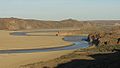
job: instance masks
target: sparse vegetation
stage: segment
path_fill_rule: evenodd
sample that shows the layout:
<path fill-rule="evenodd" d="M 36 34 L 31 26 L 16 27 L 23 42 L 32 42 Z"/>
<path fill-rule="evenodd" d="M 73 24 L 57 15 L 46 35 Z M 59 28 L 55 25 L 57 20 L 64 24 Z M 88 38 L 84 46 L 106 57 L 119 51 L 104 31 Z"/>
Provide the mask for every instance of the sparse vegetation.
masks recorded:
<path fill-rule="evenodd" d="M 71 36 L 71 35 L 77 35 L 78 36 L 79 35 L 85 36 L 89 34 L 93 34 L 93 35 L 96 35 L 96 33 L 100 35 L 100 43 L 98 47 L 94 47 L 85 48 L 85 49 L 79 49 L 72 52 L 69 51 L 70 53 L 68 54 L 67 52 L 66 55 L 63 54 L 66 51 L 55 53 L 48 53 L 43 56 L 41 55 L 42 53 L 39 54 L 35 54 L 36 53 L 28 54 L 17 55 L 16 54 L 12 56 L 10 54 L 11 58 L 7 57 L 8 58 L 8 60 L 11 60 L 11 58 L 13 58 L 16 59 L 22 62 L 19 64 L 20 65 L 21 65 L 20 68 L 77 68 L 76 66 L 78 66 L 78 68 L 81 67 L 81 68 L 94 68 L 95 67 L 96 68 L 112 67 L 112 65 L 109 64 L 117 65 L 112 62 L 118 62 L 119 63 L 120 59 L 118 57 L 119 57 L 119 52 L 116 52 L 116 50 L 119 51 L 120 48 L 120 44 L 119 43 L 117 43 L 119 40 L 118 39 L 120 38 L 120 28 L 119 25 L 114 25 L 115 24 L 115 22 L 119 23 L 120 21 L 119 20 L 113 21 L 113 20 L 111 20 L 110 21 L 101 20 L 101 21 L 77 21 L 78 20 L 68 19 L 68 20 L 62 20 L 62 21 L 41 21 L 41 20 L 28 20 L 28 19 L 18 19 L 18 18 L 2 18 L 0 19 L 0 29 L 2 29 L 2 30 L 26 30 L 30 31 L 30 30 L 34 30 L 35 29 L 37 30 L 38 29 L 69 29 L 68 31 L 63 31 L 62 30 L 57 33 L 60 33 L 62 35 L 68 35 Z M 64 38 L 61 36 L 58 38 L 59 35 L 58 34 L 54 33 L 54 35 L 58 35 L 58 36 L 55 36 L 55 37 L 36 37 L 35 36 L 33 37 L 33 35 L 39 35 L 39 33 L 34 34 L 34 33 L 29 33 L 30 36 L 27 36 L 27 37 L 13 37 L 13 36 L 9 36 L 9 34 L 5 34 L 5 32 L 1 33 L 2 36 L 1 37 L 2 40 L 1 41 L 5 41 L 5 42 L 1 42 L 2 45 L 0 45 L 4 47 L 4 43 L 5 45 L 8 45 L 8 48 L 7 49 L 13 47 L 13 48 L 28 48 L 28 45 L 26 45 L 24 44 L 24 46 L 8 45 L 9 44 L 9 40 L 10 42 L 15 42 L 16 44 L 22 44 L 22 43 L 25 43 L 28 44 L 29 43 L 29 48 L 32 48 L 35 47 L 35 45 L 32 44 L 36 44 L 36 47 L 43 47 L 44 45 L 43 46 L 39 46 L 39 43 L 42 42 L 42 43 L 46 43 L 46 44 L 54 44 L 55 43 L 58 42 L 60 45 L 63 43 L 65 44 L 64 41 L 62 40 Z M 50 58 L 56 58 L 56 59 L 52 59 L 52 60 L 46 60 L 46 58 L 50 59 Z M 11 64 L 16 63 L 12 60 L 12 63 Z M 41 41 L 44 38 L 45 42 Z M 61 42 L 58 42 L 58 40 L 60 39 L 61 40 Z M 26 63 L 25 64 L 23 62 L 25 62 L 24 60 L 26 59 Z M 23 60 L 20 59 L 18 59 L 22 57 Z M 61 56 L 61 57 L 58 57 L 57 55 Z M 45 59 L 42 60 L 41 57 Z M 49 43 L 48 42 L 47 40 L 49 39 Z M 76 30 L 72 30 L 72 29 L 76 29 Z M 30 42 L 30 40 L 32 40 L 32 42 Z M 66 44 L 70 44 L 66 42 Z M 32 45 L 32 47 L 30 47 L 30 45 Z M 1 47 L 1 49 L 5 49 Z M 61 55 L 59 55 L 60 53 L 62 53 Z M 56 57 L 52 56 L 55 55 Z M 36 39 L 36 38 L 39 38 L 39 39 Z M 24 41 L 24 40 L 27 40 L 27 41 Z M 8 43 L 6 43 L 6 40 Z M 106 53 L 108 56 L 106 56 Z M 107 58 L 107 57 L 110 57 L 110 58 Z M 46 60 L 46 61 L 43 61 L 43 60 Z M 27 65 L 27 62 L 29 62 Z M 53 34 L 52 32 L 51 34 Z M 62 57 L 61 55 L 63 55 Z M 100 59 L 98 59 L 100 57 Z M 40 59 L 39 61 L 38 59 Z M 29 61 L 27 61 L 28 59 Z M 31 62 L 29 62 L 31 60 Z M 34 41 L 37 40 L 37 41 Z M 2 57 L 5 58 L 5 57 Z M 50 57 L 50 58 L 47 57 Z M 113 59 L 110 59 L 113 58 Z M 1 63 L 4 64 L 4 63 Z M 82 65 L 82 66 L 79 66 Z M 46 42 L 47 41 L 47 43 Z M 36 58 L 37 57 L 37 59 Z"/>
<path fill-rule="evenodd" d="M 30 67 L 37 68 L 45 68 L 43 67 L 48 68 L 115 68 L 113 67 L 119 68 L 120 58 L 119 59 L 120 55 L 120 44 L 117 43 L 120 36 L 120 34 L 117 32 L 119 32 L 119 28 L 114 30 L 111 28 L 108 30 L 109 29 L 104 29 L 102 32 L 98 30 L 94 31 L 93 31 L 92 35 L 94 35 L 96 39 L 97 35 L 99 35 L 100 41 L 100 43 L 98 47 L 94 46 L 94 45 L 87 48 L 81 49 L 79 49 L 75 51 L 70 53 L 71 54 L 64 55 L 58 58 L 44 62 L 40 63 L 37 66 L 35 63 L 30 65 L 31 66 L 27 65 L 25 68 L 32 68 Z M 107 30 L 107 32 L 105 31 Z M 102 31 L 102 28 L 101 29 Z M 111 30 L 113 31 L 110 31 Z M 24 65 L 23 67 L 24 68 Z"/>

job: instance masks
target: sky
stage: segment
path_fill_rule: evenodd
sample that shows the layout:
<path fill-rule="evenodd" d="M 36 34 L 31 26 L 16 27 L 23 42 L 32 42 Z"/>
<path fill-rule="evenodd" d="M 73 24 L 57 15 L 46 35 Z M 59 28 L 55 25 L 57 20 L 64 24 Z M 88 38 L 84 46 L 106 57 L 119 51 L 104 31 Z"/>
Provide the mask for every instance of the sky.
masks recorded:
<path fill-rule="evenodd" d="M 23 18 L 34 19 L 51 20 L 60 20 L 72 18 L 72 19 L 83 20 L 98 20 L 105 19 L 103 20 L 116 19 L 120 19 L 120 0 L 0 0 L 0 18 L 4 18 L 8 17 L 6 18 L 12 17 Z"/>

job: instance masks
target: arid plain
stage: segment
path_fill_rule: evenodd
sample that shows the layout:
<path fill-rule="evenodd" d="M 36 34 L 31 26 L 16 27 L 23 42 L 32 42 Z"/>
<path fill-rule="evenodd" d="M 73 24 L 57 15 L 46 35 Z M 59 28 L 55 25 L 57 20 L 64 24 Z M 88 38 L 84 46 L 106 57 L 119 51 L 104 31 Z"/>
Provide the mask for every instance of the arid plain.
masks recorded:
<path fill-rule="evenodd" d="M 113 53 L 112 51 L 116 50 L 117 48 L 118 52 L 120 47 L 119 48 L 120 29 L 120 21 L 118 20 L 105 20 L 87 21 L 79 21 L 71 19 L 64 20 L 60 21 L 47 21 L 35 20 L 27 19 L 9 18 L 1 18 L 0 21 L 0 63 L 0 68 L 32 68 L 43 68 L 46 66 L 50 68 L 53 68 L 57 66 L 59 68 L 59 64 L 66 63 L 72 60 L 73 59 L 80 59 L 84 60 L 85 59 L 83 54 L 81 56 L 81 51 L 82 49 L 78 49 L 79 48 L 82 44 L 77 45 L 78 48 L 77 47 L 78 50 L 67 50 L 55 51 L 41 52 L 17 53 L 9 53 L 9 50 L 20 49 L 29 49 L 44 48 L 61 47 L 66 46 L 70 46 L 72 43 L 63 40 L 64 36 L 62 35 L 66 35 L 66 36 L 70 35 L 74 36 L 83 35 L 85 36 L 86 35 L 91 38 L 93 36 L 99 36 L 100 40 L 99 40 L 100 42 L 98 47 L 94 47 L 89 49 L 89 47 L 85 49 L 82 50 L 84 51 L 86 56 L 92 53 L 86 54 L 88 51 L 98 53 L 98 52 L 103 53 Z M 55 32 L 46 31 L 40 32 L 35 30 L 41 30 L 43 29 L 62 29 L 64 31 L 57 31 L 55 30 Z M 27 32 L 27 36 L 11 35 L 13 32 Z M 85 64 L 86 67 L 87 65 L 83 60 L 83 62 L 80 61 L 80 63 Z M 69 64 L 68 66 L 63 66 L 63 68 L 69 68 Z M 103 62 L 102 63 L 103 65 L 104 61 L 104 57 L 101 57 Z M 118 56 L 118 60 L 115 59 L 116 62 L 120 61 Z M 7 50 L 8 53 L 3 53 L 6 52 L 2 50 Z M 98 66 L 99 65 L 99 61 L 96 61 L 94 58 L 94 61 L 98 62 Z M 113 62 L 108 59 L 107 63 L 108 62 Z M 76 68 L 76 65 L 70 64 L 72 65 Z M 106 63 L 107 67 L 108 66 L 110 65 Z M 105 67 L 99 67 L 102 68 L 107 68 Z M 64 30 L 68 29 L 65 32 Z M 89 67 L 89 63 L 88 61 L 88 65 Z M 80 64 L 78 64 L 78 68 Z M 95 66 L 93 64 L 93 66 L 92 68 Z M 111 60 L 113 59 L 111 58 L 110 58 Z M 68 59 L 68 61 L 65 60 Z M 77 30 L 72 30 L 75 29 Z M 81 41 L 80 39 L 79 42 Z M 41 62 L 42 60 L 42 64 Z"/>
<path fill-rule="evenodd" d="M 8 34 L 14 31 L 7 31 L 1 30 L 0 33 L 0 50 L 4 50 L 19 49 L 28 49 L 39 48 L 43 48 L 56 47 L 67 46 L 71 44 L 70 42 L 63 41 L 62 38 L 64 37 L 58 36 L 15 36 Z M 70 50 L 66 51 L 61 51 L 45 52 L 40 52 L 30 53 L 26 53 L 14 54 L 16 53 L 8 54 L 0 54 L 0 68 L 16 68 L 20 66 L 20 65 L 32 63 L 40 61 L 44 61 L 56 58 L 60 56 L 71 52 Z M 53 35 L 56 33 L 50 33 L 48 34 L 53 34 Z"/>

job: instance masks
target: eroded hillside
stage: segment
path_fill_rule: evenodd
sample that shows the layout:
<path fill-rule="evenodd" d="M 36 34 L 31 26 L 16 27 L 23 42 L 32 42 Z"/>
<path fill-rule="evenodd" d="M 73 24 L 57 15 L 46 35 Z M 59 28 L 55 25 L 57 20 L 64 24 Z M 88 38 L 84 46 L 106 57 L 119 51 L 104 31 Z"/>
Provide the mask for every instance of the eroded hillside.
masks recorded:
<path fill-rule="evenodd" d="M 105 26 L 109 26 L 110 27 L 114 25 L 115 26 L 119 26 L 120 21 L 118 20 L 104 20 L 98 21 L 100 20 L 96 21 L 98 20 L 94 21 L 79 21 L 71 19 L 68 19 L 60 21 L 46 21 L 40 20 L 26 19 L 11 18 L 0 18 L 0 29 L 3 30 L 16 30 L 31 29 L 61 29 L 68 28 L 66 29 L 72 28 L 76 28 L 74 29 L 79 28 L 82 30 L 90 30 L 88 31 L 93 30 L 99 29 L 99 27 L 103 27 L 104 28 Z"/>

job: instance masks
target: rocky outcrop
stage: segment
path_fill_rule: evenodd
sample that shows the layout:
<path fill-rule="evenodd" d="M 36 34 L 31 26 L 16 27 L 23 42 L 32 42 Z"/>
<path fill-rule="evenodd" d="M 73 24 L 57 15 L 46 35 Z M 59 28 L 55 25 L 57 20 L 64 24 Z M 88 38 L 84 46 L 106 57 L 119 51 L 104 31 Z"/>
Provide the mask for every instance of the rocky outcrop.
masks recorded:
<path fill-rule="evenodd" d="M 119 31 L 120 31 L 119 29 L 117 29 L 112 31 L 100 33 L 95 32 L 97 33 L 92 33 L 88 35 L 88 42 L 92 43 L 93 44 L 97 43 L 99 40 L 100 43 L 98 44 L 103 45 L 112 45 L 119 44 L 120 40 L 120 35 Z M 116 33 L 116 31 L 117 31 L 117 32 Z"/>
<path fill-rule="evenodd" d="M 117 44 L 119 44 L 120 42 L 120 38 L 117 39 Z"/>

